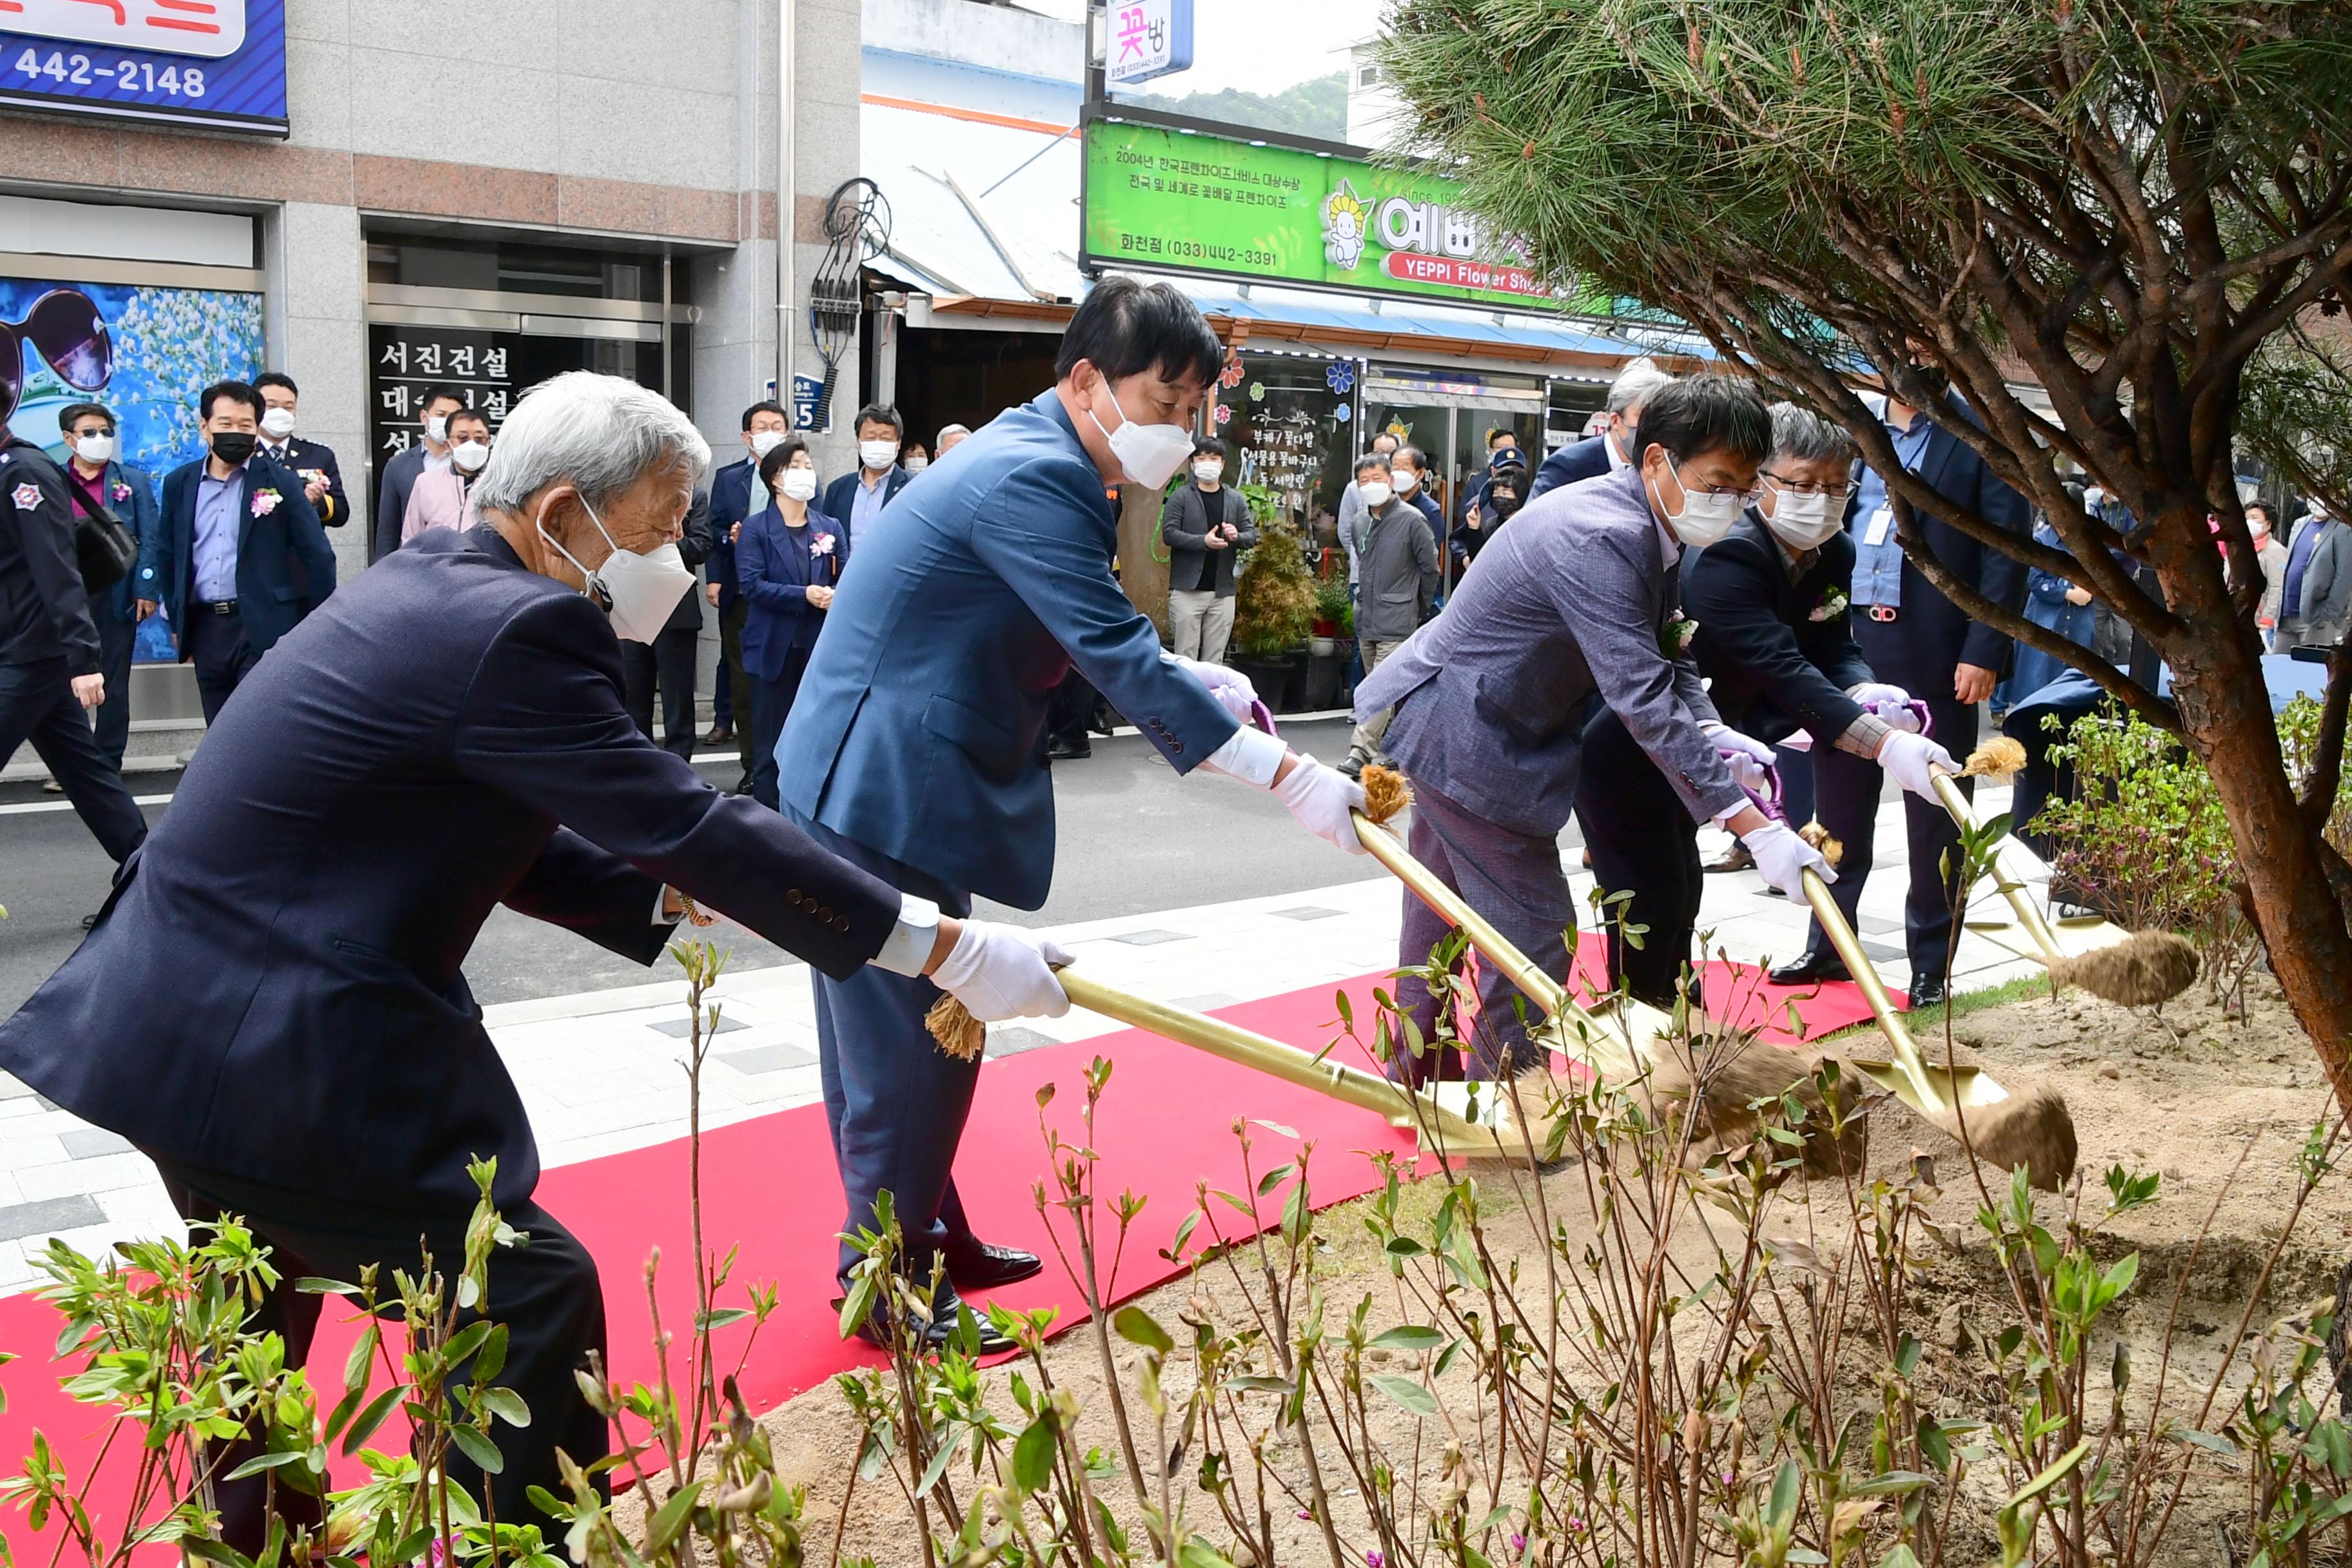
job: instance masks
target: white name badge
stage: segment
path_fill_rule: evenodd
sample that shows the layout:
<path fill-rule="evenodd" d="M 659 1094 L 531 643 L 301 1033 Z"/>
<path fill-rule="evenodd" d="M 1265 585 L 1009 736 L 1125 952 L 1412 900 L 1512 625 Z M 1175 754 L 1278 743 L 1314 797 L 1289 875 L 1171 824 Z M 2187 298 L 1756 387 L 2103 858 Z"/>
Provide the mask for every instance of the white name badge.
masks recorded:
<path fill-rule="evenodd" d="M 1864 543 L 1874 546 L 1884 544 L 1888 537 L 1893 521 L 1892 505 L 1883 504 L 1871 514 L 1867 522 L 1864 534 Z"/>

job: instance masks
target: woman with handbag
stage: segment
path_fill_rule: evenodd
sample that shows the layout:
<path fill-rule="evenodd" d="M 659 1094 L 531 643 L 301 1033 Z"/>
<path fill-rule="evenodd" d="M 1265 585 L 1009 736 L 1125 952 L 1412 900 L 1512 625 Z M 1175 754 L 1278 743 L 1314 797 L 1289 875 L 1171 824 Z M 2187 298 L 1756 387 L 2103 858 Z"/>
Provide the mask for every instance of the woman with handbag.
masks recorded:
<path fill-rule="evenodd" d="M 152 551 L 159 533 L 154 486 L 147 473 L 121 461 L 116 422 L 109 410 L 94 402 L 65 407 L 58 419 L 68 454 L 65 469 L 75 521 L 78 562 L 89 594 L 89 612 L 100 636 L 106 699 L 94 718 L 98 744 L 119 772 L 125 752 L 130 721 L 130 676 L 137 626 L 156 609 L 158 593 Z"/>
<path fill-rule="evenodd" d="M 744 521 L 734 549 L 739 589 L 750 606 L 741 636 L 743 661 L 751 692 L 753 799 L 777 809 L 780 795 L 775 749 L 822 626 L 847 552 L 846 532 L 812 504 L 818 477 L 804 440 L 795 436 L 772 448 L 759 463 L 760 475 L 773 499 L 765 509 Z"/>

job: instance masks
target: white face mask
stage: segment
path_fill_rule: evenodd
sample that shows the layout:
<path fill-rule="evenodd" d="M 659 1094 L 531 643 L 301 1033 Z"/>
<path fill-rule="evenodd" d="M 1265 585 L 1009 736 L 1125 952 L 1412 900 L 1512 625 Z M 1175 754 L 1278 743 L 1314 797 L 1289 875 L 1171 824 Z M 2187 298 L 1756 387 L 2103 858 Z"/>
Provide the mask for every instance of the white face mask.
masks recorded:
<path fill-rule="evenodd" d="M 773 430 L 763 430 L 751 435 L 749 444 L 755 461 L 764 458 L 770 452 L 788 438 L 787 432 Z"/>
<path fill-rule="evenodd" d="M 1417 489 L 1420 482 L 1419 475 L 1412 469 L 1395 469 L 1391 474 L 1395 490 L 1398 494 L 1409 495 Z"/>
<path fill-rule="evenodd" d="M 924 471 L 929 465 L 929 458 L 919 456 L 906 458 L 903 466 L 908 474 L 916 474 Z"/>
<path fill-rule="evenodd" d="M 580 503 L 613 550 L 600 567 L 591 572 L 545 530 L 545 503 L 535 521 L 539 535 L 584 575 L 584 592 L 605 609 L 616 637 L 652 645 L 682 595 L 695 585 L 694 573 L 685 567 L 677 544 L 668 542 L 644 555 L 620 550 L 593 508 L 582 497 Z"/>
<path fill-rule="evenodd" d="M 86 462 L 94 465 L 101 465 L 111 459 L 115 449 L 115 440 L 111 435 L 92 435 L 76 438 L 73 451 Z"/>
<path fill-rule="evenodd" d="M 447 420 L 446 416 L 436 416 L 428 419 L 425 426 L 425 434 L 428 439 L 436 443 L 446 442 L 447 431 Z"/>
<path fill-rule="evenodd" d="M 898 449 L 898 443 L 888 440 L 865 440 L 858 443 L 858 451 L 861 463 L 866 469 L 877 472 L 887 469 L 895 463 Z"/>
<path fill-rule="evenodd" d="M 1142 426 L 1128 416 L 1113 393 L 1110 399 L 1124 422 L 1116 431 L 1107 430 L 1090 408 L 1089 413 L 1128 479 L 1151 489 L 1164 486 L 1191 454 L 1194 437 L 1187 426 L 1157 424 Z"/>
<path fill-rule="evenodd" d="M 263 414 L 260 420 L 260 427 L 273 440 L 282 440 L 290 435 L 295 426 L 295 413 L 290 409 L 280 407 L 271 407 Z"/>
<path fill-rule="evenodd" d="M 1221 461 L 1207 461 L 1193 464 L 1191 471 L 1195 480 L 1205 485 L 1216 484 L 1222 479 L 1223 465 Z"/>
<path fill-rule="evenodd" d="M 1376 481 L 1359 483 L 1359 493 L 1368 510 L 1377 511 L 1386 507 L 1393 498 L 1394 492 L 1390 484 Z"/>
<path fill-rule="evenodd" d="M 1677 539 L 1685 546 L 1703 549 L 1722 539 L 1738 521 L 1746 502 L 1741 495 L 1702 494 L 1688 489 L 1670 456 L 1666 466 L 1684 492 L 1684 506 L 1679 512 L 1664 510 L 1661 496 L 1658 505 Z"/>
<path fill-rule="evenodd" d="M 452 450 L 453 464 L 459 469 L 469 474 L 478 471 L 487 462 L 490 447 L 484 442 L 470 440 L 457 445 Z"/>
<path fill-rule="evenodd" d="M 778 477 L 779 493 L 787 499 L 805 502 L 813 499 L 818 489 L 817 476 L 814 468 L 788 468 Z"/>
<path fill-rule="evenodd" d="M 1770 531 L 1791 549 L 1801 551 L 1815 549 L 1843 529 L 1843 502 L 1832 503 L 1832 498 L 1823 494 L 1801 494 L 1783 490 L 1770 493 L 1771 510 L 1758 508 Z"/>

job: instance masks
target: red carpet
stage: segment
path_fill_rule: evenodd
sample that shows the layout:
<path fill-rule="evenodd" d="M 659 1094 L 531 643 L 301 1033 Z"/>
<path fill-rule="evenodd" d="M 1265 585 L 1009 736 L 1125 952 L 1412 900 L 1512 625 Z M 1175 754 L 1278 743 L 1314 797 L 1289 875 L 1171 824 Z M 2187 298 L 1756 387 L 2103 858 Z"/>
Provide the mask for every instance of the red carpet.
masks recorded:
<path fill-rule="evenodd" d="M 1412 1140 L 1359 1110 L 1144 1033 L 1133 1030 L 993 1060 L 983 1072 L 958 1163 L 959 1187 L 981 1235 L 1046 1256 L 1045 1276 L 996 1295 L 1010 1307 L 1062 1306 L 1064 1327 L 1081 1320 L 1077 1293 L 1055 1258 L 1030 1189 L 1046 1172 L 1035 1094 L 1049 1082 L 1059 1090 L 1045 1116 L 1072 1142 L 1086 1142 L 1079 1125 L 1086 1065 L 1099 1054 L 1116 1062 L 1091 1145 L 1102 1152 L 1096 1189 L 1103 1203 L 1129 1189 L 1150 1200 L 1128 1237 L 1114 1288 L 1119 1300 L 1138 1294 L 1177 1272 L 1159 1256 L 1194 1205 L 1198 1185 L 1248 1193 L 1231 1125 L 1237 1115 L 1283 1125 L 1316 1147 L 1309 1175 L 1316 1207 L 1359 1196 L 1375 1184 L 1369 1151 L 1412 1152 Z M 703 1140 L 704 1232 L 715 1251 L 740 1244 L 734 1282 L 719 1305 L 742 1305 L 745 1284 L 772 1280 L 783 1304 L 760 1336 L 741 1384 L 754 1409 L 765 1409 L 875 1354 L 838 1338 L 833 1311 L 835 1239 L 845 1212 L 821 1106 L 810 1105 L 710 1131 Z M 682 1141 L 548 1171 L 537 1195 L 578 1235 L 603 1266 L 615 1378 L 651 1381 L 654 1370 L 643 1266 L 657 1246 L 662 1320 L 680 1342 L 673 1368 L 682 1375 L 692 1292 L 687 1143 Z M 8 1398 L 0 1420 L 0 1474 L 15 1474 L 37 1426 L 47 1433 L 70 1473 L 80 1476 L 106 1435 L 96 1411 L 66 1399 L 48 1360 L 59 1321 L 46 1303 L 22 1295 L 0 1300 L 0 1347 L 23 1358 L 0 1373 Z M 1333 988 L 1316 988 L 1221 1010 L 1219 1016 L 1303 1047 L 1318 1048 L 1337 1031 Z M 1712 965 L 1707 984 L 1721 1006 L 1738 992 L 1748 1021 L 1780 1019 L 1789 992 L 1756 984 L 1756 973 Z M 1853 986 L 1837 985 L 1801 1006 L 1806 1036 L 1819 1036 L 1868 1016 Z M 325 1323 L 311 1363 L 321 1384 L 335 1387 L 353 1329 Z M 1296 1158 L 1298 1142 L 1256 1126 L 1252 1167 L 1258 1173 Z M 1348 985 L 1359 1021 L 1370 1021 L 1373 976 Z M 734 1363 L 750 1325 L 719 1331 L 722 1365 Z M 1214 1222 L 1230 1236 L 1240 1215 L 1217 1203 Z M 1278 1218 L 1284 1193 L 1260 1201 L 1265 1224 Z M 0 1528 L 23 1542 L 24 1519 L 11 1511 Z"/>

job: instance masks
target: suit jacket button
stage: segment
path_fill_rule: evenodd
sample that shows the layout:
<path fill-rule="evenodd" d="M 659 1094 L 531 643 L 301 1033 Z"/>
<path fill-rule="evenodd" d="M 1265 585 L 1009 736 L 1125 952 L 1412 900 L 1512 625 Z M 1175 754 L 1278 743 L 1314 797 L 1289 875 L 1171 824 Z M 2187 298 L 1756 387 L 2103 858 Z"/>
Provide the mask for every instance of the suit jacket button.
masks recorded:
<path fill-rule="evenodd" d="M 1181 754 L 1185 749 L 1183 742 L 1180 740 L 1171 738 L 1170 744 L 1171 751 L 1178 754 Z"/>
<path fill-rule="evenodd" d="M 835 923 L 838 929 L 845 932 L 850 929 L 851 921 L 845 915 L 836 917 Z"/>

